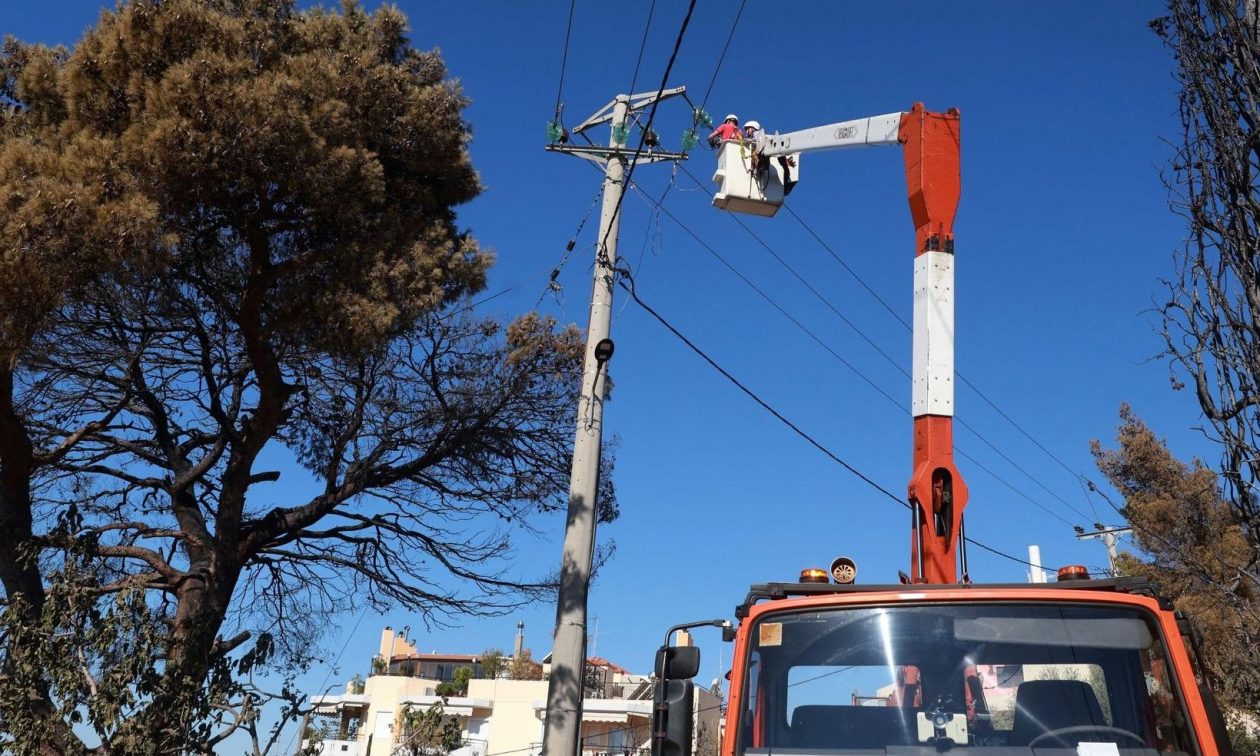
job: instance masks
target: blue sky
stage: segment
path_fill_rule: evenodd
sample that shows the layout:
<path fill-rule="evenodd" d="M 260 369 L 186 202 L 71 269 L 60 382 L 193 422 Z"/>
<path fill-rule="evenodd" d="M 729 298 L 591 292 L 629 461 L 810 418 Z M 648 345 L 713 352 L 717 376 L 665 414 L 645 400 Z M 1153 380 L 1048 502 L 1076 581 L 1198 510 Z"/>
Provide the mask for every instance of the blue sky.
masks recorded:
<path fill-rule="evenodd" d="M 962 110 L 963 196 L 957 219 L 957 364 L 961 373 L 1065 465 L 1097 479 L 1087 443 L 1112 437 L 1118 404 L 1127 401 L 1183 456 L 1216 454 L 1195 429 L 1201 422 L 1192 394 L 1171 392 L 1154 307 L 1185 229 L 1169 211 L 1160 175 L 1178 131 L 1170 58 L 1146 25 L 1162 8 L 1154 2 L 797 3 L 750 0 L 707 104 L 709 112 L 757 119 L 771 132 L 908 109 L 913 102 Z M 793 435 L 622 296 L 613 325 L 615 395 L 606 410 L 607 431 L 621 439 L 616 478 L 623 517 L 600 534 L 620 547 L 593 587 L 590 615 L 599 619 L 596 653 L 643 671 L 666 626 L 686 620 L 729 616 L 750 583 L 785 579 L 843 553 L 857 560 L 861 581 L 890 582 L 908 565 L 907 517 L 901 509 Z M 625 198 L 621 245 L 642 297 L 746 384 L 841 457 L 890 490 L 902 491 L 910 472 L 909 382 L 720 210 L 681 172 L 664 206 L 898 403 L 895 407 L 736 278 L 668 217 L 655 217 L 635 194 Z M 555 104 L 568 7 L 565 2 L 406 2 L 416 47 L 439 47 L 471 99 L 472 153 L 487 191 L 460 211 L 460 220 L 499 255 L 487 294 L 538 277 L 487 305 L 486 314 L 516 314 L 534 307 L 584 327 L 596 217 L 584 227 L 575 256 L 560 273 L 561 297 L 544 296 L 545 280 L 593 199 L 600 180 L 584 161 L 543 152 L 544 128 Z M 1024 471 L 961 427 L 957 446 L 1059 519 L 965 459 L 958 464 L 971 490 L 968 535 L 1022 558 L 1028 544 L 1040 544 L 1047 563 L 1106 564 L 1101 543 L 1076 541 L 1068 524 L 1115 523 L 1115 513 L 973 392 L 960 388 L 956 412 Z M 903 318 L 910 320 L 913 242 L 900 155 L 893 149 L 808 155 L 790 206 Z M 630 85 L 649 3 L 577 3 L 562 96 L 567 124 L 576 124 Z M 332 623 L 321 656 L 331 662 L 345 645 L 335 680 L 366 670 L 383 625 L 410 625 L 421 649 L 475 653 L 492 646 L 510 648 L 517 620 L 526 622 L 526 643 L 540 656 L 549 650 L 554 607 L 540 603 L 503 617 L 430 632 L 406 614 L 347 613 Z M 910 368 L 910 334 L 789 215 L 743 220 L 899 365 Z M 703 97 L 739 4 L 700 2 L 668 83 Z M 88 0 L 5 1 L 0 30 L 31 42 L 72 43 L 97 16 L 99 3 Z M 685 8 L 679 0 L 657 3 L 636 90 L 656 89 Z M 522 573 L 544 572 L 558 565 L 563 518 L 555 515 L 517 543 Z M 1024 566 L 972 549 L 970 574 L 979 581 L 1021 581 Z M 663 104 L 656 123 L 668 148 L 690 123 L 685 103 Z M 668 165 L 644 165 L 634 180 L 656 197 L 672 179 Z M 704 635 L 706 684 L 730 650 Z M 712 174 L 713 154 L 697 149 L 685 168 L 704 182 Z M 329 670 L 318 666 L 305 685 L 313 691 Z"/>

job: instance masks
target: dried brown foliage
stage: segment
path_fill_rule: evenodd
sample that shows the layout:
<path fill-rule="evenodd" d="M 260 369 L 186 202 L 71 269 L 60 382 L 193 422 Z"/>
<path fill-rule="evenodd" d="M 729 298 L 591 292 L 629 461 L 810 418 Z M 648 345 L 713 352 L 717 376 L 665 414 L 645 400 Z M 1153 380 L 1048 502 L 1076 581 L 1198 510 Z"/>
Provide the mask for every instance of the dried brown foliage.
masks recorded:
<path fill-rule="evenodd" d="M 1122 554 L 1120 569 L 1124 574 L 1143 575 L 1158 583 L 1162 594 L 1185 612 L 1203 639 L 1204 660 L 1221 701 L 1233 710 L 1260 711 L 1260 595 L 1253 584 L 1239 575 L 1239 565 L 1253 563 L 1257 549 L 1243 528 L 1238 515 L 1223 495 L 1219 476 L 1197 459 L 1187 464 L 1175 458 L 1166 445 L 1128 406 L 1121 406 L 1116 449 L 1107 450 L 1094 440 L 1092 448 L 1098 467 L 1124 499 L 1123 512 L 1133 527 L 1132 535 L 1142 554 Z"/>
<path fill-rule="evenodd" d="M 582 350 L 577 333 L 531 315 L 505 327 L 463 313 L 468 295 L 481 288 L 492 256 L 456 225 L 454 207 L 478 194 L 461 94 L 437 54 L 410 49 L 402 15 L 387 7 L 370 16 L 350 1 L 338 12 L 296 10 L 293 0 L 131 0 L 106 13 L 71 51 L 7 41 L 0 57 L 0 495 L 0 577 L 6 600 L 1 623 L 0 717 L 10 750 L 74 754 L 87 750 L 70 725 L 89 724 L 107 752 L 162 753 L 210 750 L 232 731 L 249 731 L 258 749 L 257 710 L 267 699 L 247 678 L 268 663 L 303 664 L 329 614 L 363 601 L 404 606 L 437 621 L 447 614 L 499 612 L 543 586 L 512 571 L 509 536 L 537 511 L 563 506 Z M 279 480 L 285 459 L 300 463 L 306 479 Z M 604 515 L 616 513 L 605 484 Z"/>

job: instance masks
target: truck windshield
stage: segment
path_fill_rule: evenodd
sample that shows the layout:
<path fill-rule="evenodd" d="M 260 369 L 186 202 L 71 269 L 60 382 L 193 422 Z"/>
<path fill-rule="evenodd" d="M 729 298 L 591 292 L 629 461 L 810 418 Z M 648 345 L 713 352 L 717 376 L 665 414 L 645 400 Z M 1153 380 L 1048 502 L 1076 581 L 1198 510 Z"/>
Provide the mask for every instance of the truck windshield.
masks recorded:
<path fill-rule="evenodd" d="M 1106 606 L 982 604 L 864 608 L 766 614 L 752 626 L 739 717 L 739 753 L 746 755 L 799 753 L 872 754 L 988 753 L 993 754 L 1114 754 L 1197 753 L 1166 658 L 1165 646 L 1153 618 L 1138 608 Z"/>

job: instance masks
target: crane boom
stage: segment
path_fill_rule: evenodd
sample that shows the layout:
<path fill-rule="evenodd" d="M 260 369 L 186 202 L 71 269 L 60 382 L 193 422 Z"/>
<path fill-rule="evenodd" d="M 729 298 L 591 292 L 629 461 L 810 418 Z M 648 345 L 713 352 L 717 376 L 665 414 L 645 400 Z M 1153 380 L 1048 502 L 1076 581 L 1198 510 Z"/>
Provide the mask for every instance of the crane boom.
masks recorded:
<path fill-rule="evenodd" d="M 965 576 L 965 537 L 962 531 L 962 515 L 968 492 L 954 461 L 952 426 L 954 410 L 954 246 L 953 223 L 960 196 L 960 115 L 956 108 L 943 113 L 928 112 L 921 103 L 915 103 L 912 110 L 851 120 L 782 134 L 761 135 L 754 144 L 729 140 L 720 147 L 714 182 L 720 186 L 712 204 L 722 209 L 772 217 L 800 176 L 798 157 L 804 153 L 839 149 L 901 145 L 904 159 L 908 198 L 915 230 L 912 402 L 914 423 L 912 472 L 907 496 L 913 510 L 910 581 L 953 584 L 959 580 L 958 562 L 961 554 Z"/>
<path fill-rule="evenodd" d="M 871 146 L 894 146 L 898 144 L 900 125 L 905 114 L 901 112 L 858 119 L 782 134 L 766 135 L 759 151 L 767 157 L 827 150 Z"/>

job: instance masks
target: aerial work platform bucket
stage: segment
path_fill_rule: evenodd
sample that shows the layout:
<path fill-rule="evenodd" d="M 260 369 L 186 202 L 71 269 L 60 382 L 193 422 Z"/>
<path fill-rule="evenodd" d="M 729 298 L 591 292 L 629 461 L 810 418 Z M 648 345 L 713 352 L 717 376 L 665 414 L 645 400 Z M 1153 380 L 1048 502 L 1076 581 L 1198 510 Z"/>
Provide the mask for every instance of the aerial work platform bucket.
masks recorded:
<path fill-rule="evenodd" d="M 718 155 L 718 165 L 712 181 L 719 186 L 712 204 L 720 209 L 768 217 L 774 216 L 783 202 L 785 185 L 794 184 L 799 178 L 799 155 L 790 155 L 790 166 L 785 166 L 779 157 L 765 158 L 768 165 L 762 177 L 754 176 L 752 168 L 753 151 L 751 145 L 737 141 L 728 141 L 721 144 Z"/>

